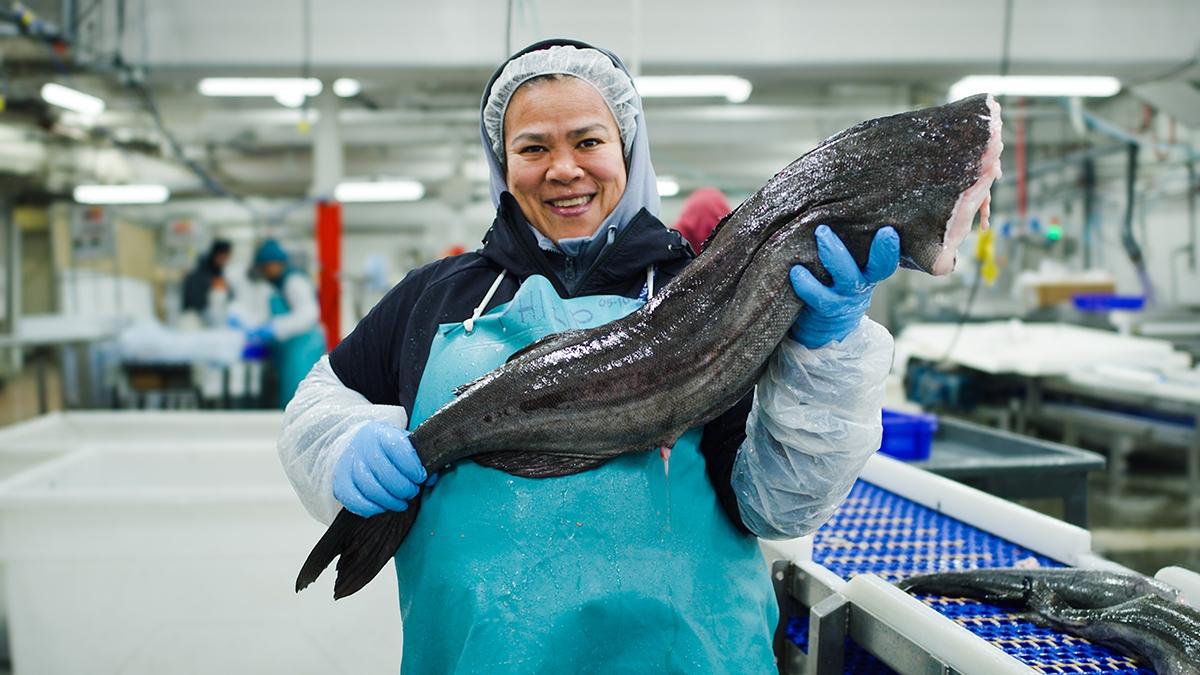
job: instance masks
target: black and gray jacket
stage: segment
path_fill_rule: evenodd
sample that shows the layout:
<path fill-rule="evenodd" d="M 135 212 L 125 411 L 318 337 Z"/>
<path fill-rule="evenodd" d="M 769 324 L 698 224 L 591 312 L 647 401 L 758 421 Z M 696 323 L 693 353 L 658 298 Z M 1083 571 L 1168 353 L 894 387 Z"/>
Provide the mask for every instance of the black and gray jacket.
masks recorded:
<path fill-rule="evenodd" d="M 506 193 L 480 250 L 432 263 L 413 271 L 387 294 L 338 347 L 314 367 L 287 408 L 278 447 L 283 467 L 302 501 L 316 519 L 330 523 L 340 508 L 332 493 L 334 468 L 355 434 L 369 421 L 384 421 L 405 429 L 437 325 L 465 321 L 503 271 L 507 272 L 483 311 L 509 301 L 524 280 L 535 274 L 547 277 L 562 297 L 609 294 L 638 297 L 643 290 L 647 266 L 654 266 L 658 286 L 669 282 L 691 261 L 692 253 L 680 236 L 642 210 L 587 269 L 577 269 L 571 258 L 539 248 L 515 201 Z M 776 350 L 751 395 L 705 426 L 700 446 L 714 493 L 733 524 L 742 531 L 773 539 L 796 537 L 817 529 L 842 501 L 870 455 L 880 446 L 883 383 L 891 364 L 892 338 L 880 325 L 865 319 L 846 339 L 811 351 L 786 338 Z M 577 275 L 574 295 L 568 292 L 562 279 Z M 780 292 L 791 292 L 784 276 Z"/>
<path fill-rule="evenodd" d="M 656 288 L 670 282 L 692 258 L 691 250 L 681 237 L 643 209 L 587 269 L 576 269 L 573 258 L 540 248 L 511 195 L 505 194 L 496 218 L 478 251 L 440 260 L 415 270 L 393 288 L 329 356 L 329 364 L 339 380 L 374 404 L 396 405 L 411 412 L 435 330 L 439 324 L 458 322 L 468 318 L 502 270 L 508 272 L 484 311 L 509 301 L 526 278 L 538 274 L 550 280 L 561 298 L 604 294 L 637 297 L 643 290 L 648 266 L 654 265 Z M 751 400 L 749 396 L 730 411 L 706 425 L 701 445 L 707 464 L 708 475 L 724 509 L 738 527 L 742 527 L 729 480 L 735 454 L 745 437 L 745 423 Z M 578 290 L 572 295 L 567 288 L 572 285 Z"/>

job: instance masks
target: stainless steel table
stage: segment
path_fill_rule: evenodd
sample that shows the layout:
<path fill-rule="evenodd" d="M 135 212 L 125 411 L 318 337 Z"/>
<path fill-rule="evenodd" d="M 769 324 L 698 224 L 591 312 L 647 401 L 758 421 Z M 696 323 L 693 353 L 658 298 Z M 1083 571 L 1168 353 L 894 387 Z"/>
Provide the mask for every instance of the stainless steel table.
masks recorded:
<path fill-rule="evenodd" d="M 1064 521 L 1087 528 L 1087 474 L 1104 468 L 1106 459 L 1097 453 L 942 416 L 939 420 L 929 459 L 910 464 L 1007 499 L 1036 498 L 1061 498 L 1064 506 Z"/>

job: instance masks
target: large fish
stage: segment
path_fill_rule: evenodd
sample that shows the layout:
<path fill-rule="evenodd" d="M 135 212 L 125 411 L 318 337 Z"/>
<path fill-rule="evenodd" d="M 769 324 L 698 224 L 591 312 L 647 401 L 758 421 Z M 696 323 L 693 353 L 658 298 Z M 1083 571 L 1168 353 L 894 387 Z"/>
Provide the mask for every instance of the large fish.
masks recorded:
<path fill-rule="evenodd" d="M 1178 598 L 1178 592 L 1171 586 L 1139 574 L 1072 568 L 1021 569 L 1017 568 L 981 568 L 912 576 L 897 583 L 899 588 L 913 594 L 924 594 L 977 599 L 985 602 L 1003 604 L 1024 602 L 1033 584 L 1039 583 L 1074 607 L 1084 608 L 1108 607 L 1152 593 L 1172 602 Z"/>
<path fill-rule="evenodd" d="M 990 96 L 980 95 L 940 106 L 863 122 L 828 139 L 777 174 L 722 221 L 698 258 L 638 311 L 597 328 L 550 335 L 515 354 L 508 363 L 461 388 L 458 396 L 414 429 L 410 439 L 429 472 L 466 458 L 521 476 L 552 477 L 588 470 L 620 454 L 670 446 L 685 430 L 710 421 L 741 399 L 751 388 L 802 307 L 788 283 L 788 269 L 799 262 L 827 283 L 830 278 L 819 259 L 813 230 L 822 223 L 831 226 L 862 266 L 877 229 L 892 224 L 900 235 L 902 265 L 937 275 L 953 270 L 956 249 L 970 229 L 977 211 L 986 228 L 991 183 L 1000 176 L 1000 108 Z M 406 511 L 385 513 L 365 519 L 343 510 L 311 552 L 296 581 L 297 590 L 305 588 L 339 555 L 334 597 L 348 596 L 370 581 L 395 553 L 418 515 L 419 496 Z"/>
<path fill-rule="evenodd" d="M 1158 675 L 1200 675 L 1200 612 L 1177 602 L 1172 602 L 1154 594 L 1146 595 L 1111 606 L 1098 608 L 1076 608 L 1042 582 L 1034 582 L 1026 604 L 1035 613 L 1029 618 L 1036 623 L 1067 632 L 1149 661 Z"/>

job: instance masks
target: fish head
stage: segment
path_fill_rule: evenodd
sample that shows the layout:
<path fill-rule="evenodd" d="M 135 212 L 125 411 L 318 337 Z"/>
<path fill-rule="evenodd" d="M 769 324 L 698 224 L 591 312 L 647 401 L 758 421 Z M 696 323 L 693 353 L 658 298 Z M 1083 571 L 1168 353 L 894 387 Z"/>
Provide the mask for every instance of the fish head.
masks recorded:
<path fill-rule="evenodd" d="M 990 187 L 1001 174 L 1000 157 L 1002 149 L 1000 107 L 992 96 L 981 94 L 948 104 L 871 120 L 845 130 L 811 151 L 805 164 L 797 163 L 815 183 L 801 217 L 810 230 L 827 223 L 840 236 L 862 267 L 874 234 L 885 226 L 894 226 L 901 238 L 901 266 L 935 275 L 948 275 L 954 268 L 957 251 L 979 213 L 981 229 L 987 229 L 990 212 Z"/>

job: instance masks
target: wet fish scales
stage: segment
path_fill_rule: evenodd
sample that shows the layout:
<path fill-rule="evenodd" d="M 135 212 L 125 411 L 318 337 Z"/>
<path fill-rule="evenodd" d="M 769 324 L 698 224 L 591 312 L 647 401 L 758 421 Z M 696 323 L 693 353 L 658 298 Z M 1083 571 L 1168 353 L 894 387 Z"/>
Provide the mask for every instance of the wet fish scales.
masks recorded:
<path fill-rule="evenodd" d="M 1040 580 L 1031 587 L 1026 605 L 1035 613 L 1030 618 L 1036 623 L 1067 632 L 1151 662 L 1157 675 L 1200 675 L 1200 612 L 1157 595 L 1146 595 L 1108 607 L 1090 608 L 1073 607 Z"/>
<path fill-rule="evenodd" d="M 1074 607 L 1085 608 L 1107 607 L 1152 593 L 1169 601 L 1178 599 L 1177 591 L 1164 583 L 1132 573 L 1071 568 L 1028 569 L 1010 568 L 980 568 L 974 569 L 912 576 L 898 583 L 898 587 L 910 593 L 970 598 L 996 604 L 1018 604 L 1024 602 L 1032 585 L 1039 583 Z"/>
<path fill-rule="evenodd" d="M 876 231 L 889 223 L 899 231 L 903 266 L 945 274 L 952 268 L 954 252 L 999 173 L 999 106 L 983 95 L 945 105 L 865 122 L 836 135 L 788 166 L 723 220 L 697 260 L 643 306 L 624 318 L 593 329 L 543 339 L 508 363 L 478 379 L 414 430 L 410 439 L 430 472 L 473 455 L 518 476 L 547 477 L 580 472 L 621 454 L 672 444 L 685 430 L 715 418 L 747 394 L 802 306 L 786 282 L 791 264 L 804 264 L 824 281 L 830 278 L 819 259 L 813 233 L 819 224 L 829 224 L 862 266 Z M 296 580 L 297 591 L 308 585 L 338 556 L 335 598 L 351 594 L 370 581 L 389 560 L 418 516 L 420 496 L 406 510 L 363 519 L 343 509 L 313 550 Z"/>

